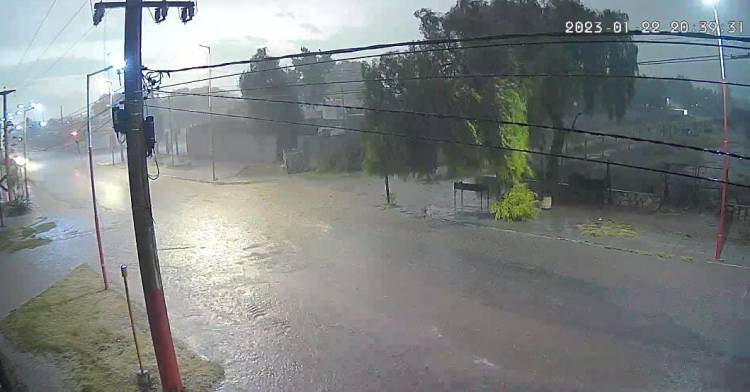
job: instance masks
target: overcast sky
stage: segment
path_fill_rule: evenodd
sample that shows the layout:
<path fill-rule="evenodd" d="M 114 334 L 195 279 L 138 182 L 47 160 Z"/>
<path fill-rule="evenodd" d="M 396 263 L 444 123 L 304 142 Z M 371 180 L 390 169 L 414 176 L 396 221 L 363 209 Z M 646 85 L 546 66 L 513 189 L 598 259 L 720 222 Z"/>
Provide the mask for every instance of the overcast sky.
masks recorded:
<path fill-rule="evenodd" d="M 258 47 L 268 46 L 273 54 L 295 52 L 303 45 L 315 50 L 419 38 L 417 22 L 412 15 L 415 10 L 424 7 L 446 12 L 456 0 L 201 0 L 195 20 L 185 25 L 178 21 L 177 10 L 172 10 L 167 21 L 159 25 L 153 24 L 147 12 L 144 16 L 143 64 L 153 69 L 204 64 L 207 60 L 206 51 L 198 47 L 198 43 L 212 45 L 214 62 L 249 58 Z M 24 52 L 53 0 L 2 0 L 3 22 L 0 26 L 0 85 L 20 89 L 11 99 L 11 105 L 33 101 L 44 104 L 46 117 L 58 116 L 61 104 L 66 114 L 85 105 L 85 75 L 108 64 L 107 56 L 122 58 L 123 10 L 110 10 L 101 25 L 92 29 L 90 0 L 58 0 L 25 57 Z M 619 9 L 631 15 L 631 27 L 637 27 L 643 20 L 658 20 L 667 26 L 671 20 L 686 20 L 692 23 L 712 17 L 711 11 L 702 5 L 701 0 L 584 0 L 585 4 L 595 9 L 612 8 Z M 691 77 L 718 78 L 718 65 L 711 63 L 689 65 L 650 67 L 640 69 L 647 74 L 672 76 L 681 73 Z M 652 48 L 641 49 L 640 60 L 672 57 L 713 54 L 714 50 L 689 47 Z M 750 28 L 750 0 L 722 0 L 719 9 L 724 20 L 744 20 L 746 30 Z M 750 82 L 750 60 L 729 62 L 729 78 L 736 81 Z M 215 81 L 220 87 L 237 83 L 233 78 Z M 97 80 L 95 94 L 104 93 L 105 84 Z M 195 78 L 206 76 L 204 71 L 182 77 Z M 66 28 L 66 23 L 81 9 Z M 117 86 L 117 75 L 111 76 Z"/>

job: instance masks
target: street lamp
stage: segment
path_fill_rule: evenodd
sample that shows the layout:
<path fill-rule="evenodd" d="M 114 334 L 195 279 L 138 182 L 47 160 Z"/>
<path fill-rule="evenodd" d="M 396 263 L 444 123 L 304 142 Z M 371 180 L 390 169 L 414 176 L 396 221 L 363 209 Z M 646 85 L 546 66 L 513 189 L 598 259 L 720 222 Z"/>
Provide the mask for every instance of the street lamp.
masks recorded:
<path fill-rule="evenodd" d="M 722 187 L 720 211 L 720 216 L 717 229 L 716 242 L 715 259 L 720 259 L 722 251 L 724 236 L 724 226 L 726 215 L 726 207 L 727 201 L 729 165 L 728 148 L 729 131 L 728 116 L 728 88 L 727 84 L 723 42 L 719 14 L 716 6 L 720 0 L 703 0 L 703 3 L 713 9 L 714 18 L 717 28 L 717 35 L 721 75 L 721 82 L 723 105 L 723 131 L 722 150 L 724 154 L 722 162 Z"/>
<path fill-rule="evenodd" d="M 19 109 L 17 113 L 22 114 L 23 116 L 23 160 L 24 164 L 22 165 L 23 169 L 24 181 L 24 186 L 25 196 L 27 203 L 29 200 L 29 192 L 27 170 L 28 157 L 27 152 L 27 114 L 28 112 L 36 109 L 36 106 L 33 104 L 24 105 L 20 104 L 16 107 Z"/>
<path fill-rule="evenodd" d="M 120 71 L 126 66 L 125 62 L 120 62 L 106 67 L 87 75 L 86 86 L 86 106 L 87 140 L 89 167 L 92 196 L 93 211 L 95 228 L 100 265 L 101 267 L 105 291 L 109 286 L 103 252 L 96 194 L 92 146 L 91 117 L 90 113 L 91 107 L 90 98 L 91 78 L 102 73 L 108 72 L 113 69 Z"/>
<path fill-rule="evenodd" d="M 42 127 L 46 126 L 46 122 L 44 117 L 45 109 L 44 105 L 40 103 L 32 103 L 31 106 L 38 112 L 41 117 L 41 120 L 40 124 Z"/>
<path fill-rule="evenodd" d="M 215 165 L 214 148 L 214 132 L 213 121 L 212 98 L 212 68 L 209 67 L 208 94 L 209 120 L 209 132 L 210 134 L 209 151 L 212 173 L 212 180 L 215 181 L 217 180 L 216 175 Z M 210 67 L 212 63 L 211 58 L 211 46 L 207 45 L 199 45 L 200 47 L 208 50 L 208 65 Z"/>

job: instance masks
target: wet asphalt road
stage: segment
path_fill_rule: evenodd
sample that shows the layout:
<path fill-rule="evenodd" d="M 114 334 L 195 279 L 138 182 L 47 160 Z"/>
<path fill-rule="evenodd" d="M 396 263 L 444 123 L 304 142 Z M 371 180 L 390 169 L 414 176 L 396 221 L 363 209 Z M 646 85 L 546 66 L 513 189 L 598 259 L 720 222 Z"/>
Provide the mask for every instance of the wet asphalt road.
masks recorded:
<path fill-rule="evenodd" d="M 223 391 L 268 390 L 343 391 L 468 390 L 666 390 L 670 391 L 749 390 L 750 383 L 750 270 L 642 256 L 527 235 L 508 233 L 413 216 L 380 208 L 380 181 L 348 177 L 330 179 L 305 176 L 276 178 L 249 185 L 219 186 L 163 178 L 151 184 L 163 276 L 174 333 L 194 350 L 225 365 L 227 376 Z M 66 153 L 36 153 L 33 157 L 44 166 L 32 174 L 37 213 L 59 223 L 52 245 L 6 256 L 0 260 L 0 317 L 83 261 L 97 266 L 85 160 Z M 122 168 L 97 167 L 107 263 L 113 280 L 117 280 L 117 265 L 124 262 L 137 271 L 126 175 Z"/>

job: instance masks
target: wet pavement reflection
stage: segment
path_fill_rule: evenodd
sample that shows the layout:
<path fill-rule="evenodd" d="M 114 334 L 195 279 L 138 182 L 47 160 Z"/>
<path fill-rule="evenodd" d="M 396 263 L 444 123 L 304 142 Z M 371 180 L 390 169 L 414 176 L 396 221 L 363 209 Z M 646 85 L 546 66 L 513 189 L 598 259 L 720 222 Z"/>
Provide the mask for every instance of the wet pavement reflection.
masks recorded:
<path fill-rule="evenodd" d="M 500 232 L 382 208 L 378 181 L 283 176 L 272 182 L 220 186 L 164 178 L 152 183 L 154 214 L 163 277 L 174 333 L 194 350 L 225 365 L 227 378 L 221 390 L 426 390 L 730 390 L 750 380 L 749 318 L 747 296 L 750 271 L 676 262 L 529 236 Z M 0 262 L 2 288 L 1 316 L 83 261 L 97 267 L 85 160 L 65 153 L 35 153 L 35 160 L 45 164 L 34 177 L 35 214 L 58 223 L 47 247 L 5 255 Z M 119 167 L 97 166 L 105 252 L 111 277 L 120 263 L 130 264 L 133 276 L 138 272 L 125 170 Z"/>

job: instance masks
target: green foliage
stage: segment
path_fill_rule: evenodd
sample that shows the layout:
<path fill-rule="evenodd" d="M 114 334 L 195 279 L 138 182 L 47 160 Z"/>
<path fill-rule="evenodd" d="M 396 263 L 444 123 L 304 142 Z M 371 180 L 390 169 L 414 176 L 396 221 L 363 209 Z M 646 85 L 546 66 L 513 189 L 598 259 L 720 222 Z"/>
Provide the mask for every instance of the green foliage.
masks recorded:
<path fill-rule="evenodd" d="M 248 71 L 242 74 L 239 80 L 239 84 L 242 91 L 243 97 L 262 98 L 276 100 L 299 101 L 299 90 L 293 87 L 278 88 L 279 86 L 297 83 L 297 72 L 286 69 L 280 69 L 279 60 L 267 60 L 250 64 Z M 249 116 L 262 118 L 277 119 L 294 122 L 302 122 L 304 116 L 300 105 L 269 102 L 247 101 L 246 112 Z M 263 121 L 254 121 L 250 123 L 253 130 L 278 135 L 277 150 L 277 156 L 280 158 L 284 149 L 297 147 L 297 136 L 304 131 L 303 127 L 286 124 Z M 252 58 L 254 60 L 263 60 L 270 56 L 266 48 L 260 48 Z"/>
<path fill-rule="evenodd" d="M 54 229 L 57 225 L 53 222 L 40 222 L 26 227 L 6 229 L 0 232 L 0 251 L 12 253 L 26 249 L 32 249 L 43 246 L 51 242 L 51 240 L 41 236 L 41 235 Z"/>
<path fill-rule="evenodd" d="M 611 219 L 600 220 L 585 224 L 582 224 L 577 226 L 582 235 L 593 237 L 609 237 L 630 239 L 638 237 L 639 233 L 630 225 L 617 222 Z"/>
<path fill-rule="evenodd" d="M 491 47 L 462 51 L 444 50 L 385 57 L 363 67 L 363 78 L 379 80 L 366 83 L 364 95 L 365 106 L 438 113 L 457 113 L 468 117 L 495 118 L 515 122 L 551 122 L 553 126 L 563 127 L 567 116 L 581 109 L 589 111 L 600 110 L 621 119 L 634 92 L 633 78 L 546 78 L 517 80 L 496 78 L 435 78 L 441 76 L 511 72 L 551 74 L 581 73 L 634 75 L 637 71 L 637 48 L 627 36 L 613 38 L 618 42 L 599 45 L 551 45 L 541 50 L 537 47 Z M 414 13 L 420 22 L 420 30 L 426 39 L 473 37 L 491 34 L 548 31 L 550 26 L 563 26 L 567 20 L 590 20 L 609 25 L 616 20 L 627 20 L 627 15 L 612 11 L 597 12 L 584 6 L 577 0 L 526 1 L 520 0 L 470 1 L 461 0 L 444 15 L 425 8 Z M 450 143 L 426 143 L 420 140 L 379 136 L 365 139 L 365 167 L 375 174 L 398 173 L 429 176 L 441 164 L 447 165 L 450 173 L 461 175 L 489 171 L 510 182 L 519 182 L 523 177 L 532 175 L 526 154 Z M 457 123 L 449 120 L 386 113 L 365 113 L 365 129 L 474 144 L 528 149 L 532 141 L 528 127 L 513 125 L 499 125 L 486 121 Z M 556 133 L 551 152 L 560 153 L 564 142 L 564 134 Z M 549 145 L 537 133 L 535 143 Z M 425 48 L 413 45 L 412 51 Z M 445 49 L 450 49 L 453 44 L 444 44 Z M 429 77 L 415 81 L 415 77 Z"/>
<path fill-rule="evenodd" d="M 31 211 L 31 204 L 27 200 L 22 197 L 18 197 L 12 201 L 8 206 L 7 215 L 10 217 L 20 216 L 25 214 Z"/>
<path fill-rule="evenodd" d="M 503 121 L 519 123 L 523 123 L 528 122 L 527 117 L 527 99 L 519 89 L 510 87 L 502 89 L 498 97 L 504 110 L 502 117 Z M 515 184 L 521 181 L 524 176 L 533 176 L 533 172 L 529 164 L 529 158 L 527 153 L 515 151 L 504 154 L 504 158 L 501 166 L 495 172 L 499 178 Z M 500 132 L 503 146 L 523 150 L 530 150 L 529 130 L 528 127 L 519 125 L 505 124 L 500 127 Z"/>
<path fill-rule="evenodd" d="M 515 0 L 475 1 L 461 0 L 447 13 L 441 17 L 423 10 L 420 14 L 423 25 L 428 22 L 433 36 L 468 37 L 506 33 L 524 33 L 548 30 L 552 25 L 562 29 L 566 21 L 575 20 L 600 21 L 606 26 L 616 21 L 628 21 L 628 16 L 619 12 L 608 10 L 599 12 L 586 7 L 577 0 L 557 0 L 537 1 Z M 459 73 L 492 73 L 497 71 L 542 74 L 604 74 L 635 75 L 637 71 L 637 46 L 631 43 L 629 36 L 615 37 L 616 42 L 599 45 L 553 45 L 540 47 L 485 48 L 463 52 L 458 62 Z M 547 123 L 556 127 L 566 127 L 566 118 L 582 110 L 588 112 L 603 111 L 613 118 L 622 119 L 634 94 L 634 80 L 623 78 L 537 78 L 523 81 L 524 87 L 528 89 L 527 116 L 534 123 Z M 564 145 L 565 134 L 561 132 L 554 133 L 551 144 L 549 132 L 534 132 L 534 146 L 549 148 L 552 153 L 560 154 Z M 554 180 L 558 173 L 557 160 L 549 159 L 548 177 Z M 480 95 L 489 96 L 479 88 Z M 479 110 L 479 114 L 486 114 L 486 110 Z M 497 110 L 490 115 L 497 117 Z M 473 114 L 477 111 L 468 110 Z"/>
<path fill-rule="evenodd" d="M 511 191 L 507 193 L 503 199 L 493 202 L 490 207 L 490 212 L 494 215 L 497 220 L 502 220 L 514 222 L 519 221 L 525 221 L 534 219 L 538 217 L 539 211 L 536 205 L 536 194 L 528 189 L 526 185 L 521 183 L 517 183 L 512 187 Z"/>
<path fill-rule="evenodd" d="M 296 71 L 297 79 L 303 82 L 312 84 L 325 82 L 326 75 L 334 68 L 335 62 L 325 62 L 332 60 L 331 55 L 309 55 L 309 56 L 291 59 Z M 317 85 L 305 86 L 300 93 L 302 99 L 307 102 L 324 103 L 326 95 L 328 91 L 328 86 L 319 84 Z M 310 53 L 308 48 L 302 46 L 301 53 Z"/>
<path fill-rule="evenodd" d="M 331 154 L 327 157 L 323 158 L 318 166 L 317 171 L 321 173 L 352 172 L 357 171 L 361 169 L 362 157 L 356 150 L 348 150 L 345 152 Z"/>

